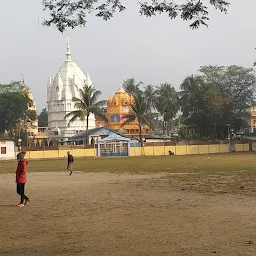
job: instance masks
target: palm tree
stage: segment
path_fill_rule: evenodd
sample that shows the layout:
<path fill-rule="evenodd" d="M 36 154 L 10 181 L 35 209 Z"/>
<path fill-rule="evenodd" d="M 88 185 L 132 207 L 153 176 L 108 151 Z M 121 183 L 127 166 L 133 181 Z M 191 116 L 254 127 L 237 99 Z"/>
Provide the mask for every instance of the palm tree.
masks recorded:
<path fill-rule="evenodd" d="M 97 101 L 97 100 L 100 95 L 101 95 L 101 91 L 99 91 L 93 88 L 93 86 L 87 86 L 87 85 L 82 88 L 84 89 L 79 89 L 80 98 L 73 97 L 73 99 L 72 99 L 75 103 L 75 109 L 78 109 L 68 113 L 65 117 L 65 119 L 71 117 L 69 121 L 69 125 L 77 119 L 79 119 L 83 121 L 86 120 L 86 144 L 88 144 L 88 131 L 89 119 L 89 115 L 92 114 L 96 115 L 100 117 L 105 121 L 107 121 L 107 119 L 102 108 L 104 106 L 107 104 L 107 100 Z"/>
<path fill-rule="evenodd" d="M 170 126 L 170 122 L 176 115 L 180 107 L 179 106 L 179 96 L 177 92 L 174 87 L 167 83 L 164 83 L 157 87 L 157 92 L 156 109 L 160 112 L 163 117 L 163 133 L 165 133 L 165 129 L 167 131 L 167 135 L 169 135 Z"/>
<path fill-rule="evenodd" d="M 181 91 L 180 92 L 180 102 L 182 114 L 184 118 L 186 126 L 191 125 L 195 131 L 197 135 L 204 135 L 204 132 L 198 127 L 205 127 L 206 121 L 205 119 L 207 115 L 205 111 L 204 94 L 207 90 L 207 87 L 202 77 L 196 76 L 191 75 L 186 78 L 185 79 L 180 86 Z"/>
<path fill-rule="evenodd" d="M 141 85 L 144 83 L 142 82 L 136 83 L 135 79 L 133 78 L 129 79 L 126 79 L 128 80 L 124 81 L 123 85 L 124 89 L 129 95 L 133 95 L 139 93 L 141 93 L 142 92 L 140 88 L 140 84 Z"/>
<path fill-rule="evenodd" d="M 142 133 L 142 125 L 144 124 L 148 124 L 147 117 L 148 105 L 146 99 L 142 93 L 138 93 L 133 95 L 134 99 L 134 104 L 130 105 L 131 109 L 129 114 L 123 117 L 126 119 L 122 124 L 122 126 L 132 122 L 136 120 L 138 121 L 139 130 L 139 134 L 141 146 L 143 146 Z"/>
<path fill-rule="evenodd" d="M 157 113 L 152 113 L 156 106 L 156 91 L 153 86 L 154 85 L 148 85 L 144 87 L 146 88 L 145 89 L 144 94 L 147 100 L 148 108 L 148 115 L 149 125 L 152 130 L 153 130 L 153 120 L 157 115 Z"/>
<path fill-rule="evenodd" d="M 203 81 L 201 77 L 199 76 L 195 76 L 191 75 L 184 80 L 180 86 L 181 91 L 180 92 L 180 98 L 181 108 L 184 117 L 188 117 L 189 113 L 193 113 L 197 108 L 197 107 L 200 103 L 201 93 L 202 88 L 203 90 Z"/>

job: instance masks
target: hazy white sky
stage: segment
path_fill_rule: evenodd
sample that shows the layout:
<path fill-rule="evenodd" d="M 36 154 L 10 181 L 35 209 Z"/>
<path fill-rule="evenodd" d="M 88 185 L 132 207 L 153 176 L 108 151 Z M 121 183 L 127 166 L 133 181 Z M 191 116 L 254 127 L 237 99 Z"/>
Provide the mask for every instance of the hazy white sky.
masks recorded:
<path fill-rule="evenodd" d="M 232 4 L 227 15 L 222 14 L 214 10 L 211 15 L 208 28 L 203 27 L 197 31 L 193 31 L 189 28 L 188 23 L 177 20 L 173 21 L 164 15 L 151 18 L 143 18 L 137 13 L 136 5 L 131 3 L 127 11 L 117 15 L 111 20 L 106 22 L 98 18 L 90 16 L 86 27 L 67 31 L 71 38 L 71 46 L 73 58 L 82 70 L 89 73 L 96 88 L 102 91 L 105 99 L 113 95 L 118 88 L 120 83 L 124 79 L 134 77 L 137 81 L 142 81 L 146 84 L 158 85 L 164 82 L 170 83 L 177 88 L 186 76 L 196 72 L 201 65 L 226 65 L 235 64 L 250 67 L 256 58 L 256 18 L 255 14 L 256 6 L 256 0 L 230 0 Z M 47 14 L 43 12 L 40 0 L 12 1 L 1 1 L 0 16 L 0 83 L 5 83 L 15 80 L 20 80 L 23 73 L 26 84 L 30 87 L 40 110 L 46 106 L 46 88 L 49 75 L 55 76 L 65 59 L 67 33 L 61 34 L 54 28 L 43 27 L 40 23 Z"/>

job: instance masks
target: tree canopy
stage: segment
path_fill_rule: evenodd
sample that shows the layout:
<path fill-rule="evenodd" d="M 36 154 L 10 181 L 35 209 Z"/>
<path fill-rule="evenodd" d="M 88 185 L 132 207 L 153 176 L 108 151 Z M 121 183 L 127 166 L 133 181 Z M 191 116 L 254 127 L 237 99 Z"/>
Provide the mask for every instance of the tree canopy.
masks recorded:
<path fill-rule="evenodd" d="M 177 92 L 174 87 L 167 83 L 164 83 L 157 87 L 156 94 L 157 95 L 155 104 L 156 108 L 163 118 L 163 131 L 164 135 L 166 130 L 167 134 L 168 135 L 169 135 L 170 127 L 170 121 L 174 119 L 180 107 L 179 104 L 179 97 Z"/>
<path fill-rule="evenodd" d="M 104 20 L 108 20 L 113 17 L 116 12 L 124 12 L 127 8 L 127 2 L 123 0 L 47 0 L 43 0 L 42 3 L 45 11 L 49 11 L 49 18 L 44 20 L 43 24 L 47 26 L 56 26 L 59 31 L 62 32 L 66 30 L 66 28 L 74 28 L 80 26 L 85 26 L 88 13 L 93 13 Z M 207 26 L 207 22 L 209 19 L 209 8 L 213 7 L 218 10 L 226 13 L 230 3 L 225 0 L 204 0 L 206 1 L 196 0 L 179 1 L 173 0 L 152 0 L 148 1 L 137 1 L 138 7 L 138 12 L 143 16 L 149 17 L 163 14 L 167 14 L 171 19 L 180 18 L 185 21 L 190 21 L 190 26 L 192 29 L 196 29 L 203 25 Z"/>
<path fill-rule="evenodd" d="M 139 131 L 140 142 L 143 147 L 142 132 L 142 125 L 149 124 L 148 120 L 147 119 L 148 106 L 147 99 L 144 94 L 145 93 L 139 92 L 137 90 L 137 92 L 133 94 L 134 102 L 135 103 L 130 105 L 131 109 L 129 113 L 129 114 L 124 116 L 125 121 L 122 123 L 122 127 L 123 126 L 136 120 L 138 121 Z"/>
<path fill-rule="evenodd" d="M 85 143 L 88 144 L 88 134 L 89 118 L 90 114 L 93 114 L 101 118 L 105 121 L 107 121 L 103 108 L 107 105 L 107 101 L 106 100 L 102 100 L 98 101 L 98 99 L 102 93 L 102 92 L 92 87 L 94 86 L 90 86 L 84 85 L 83 89 L 79 89 L 79 98 L 74 97 L 72 100 L 75 102 L 75 109 L 77 110 L 72 111 L 65 116 L 65 119 L 69 119 L 69 124 L 73 123 L 75 120 L 79 119 L 83 121 L 87 120 L 86 121 L 86 139 Z"/>
<path fill-rule="evenodd" d="M 46 108 L 42 109 L 42 110 L 39 116 L 38 117 L 38 123 L 39 127 L 47 127 L 48 125 L 48 113 Z"/>
<path fill-rule="evenodd" d="M 144 112 L 139 114 L 150 124 L 151 129 L 159 134 L 165 134 L 169 135 L 175 131 L 170 126 L 175 123 L 183 139 L 225 139 L 228 135 L 228 127 L 237 132 L 249 127 L 250 113 L 251 108 L 256 104 L 255 100 L 256 92 L 256 77 L 253 68 L 246 68 L 235 65 L 229 66 L 201 66 L 198 74 L 186 77 L 180 86 L 180 91 L 178 91 L 168 83 L 163 83 L 158 86 L 154 86 L 150 85 L 144 86 L 144 90 L 140 88 L 140 84 L 136 84 L 135 79 L 129 79 L 125 81 L 125 87 L 134 97 L 140 95 L 140 102 L 143 102 L 142 97 L 146 103 Z M 153 110 L 157 110 L 157 115 L 152 112 Z"/>
<path fill-rule="evenodd" d="M 20 84 L 20 82 L 14 82 L 10 84 L 0 85 L 0 134 L 2 134 L 6 131 L 8 131 L 10 136 L 13 137 L 17 128 L 22 121 L 28 123 L 36 120 L 36 112 L 29 109 L 30 103 L 31 105 L 31 100 L 28 96 L 26 88 L 28 88 L 24 85 Z"/>
<path fill-rule="evenodd" d="M 134 95 L 138 93 L 140 93 L 143 91 L 140 88 L 140 87 L 143 83 L 141 81 L 137 83 L 134 78 L 130 78 L 130 79 L 125 80 L 123 84 L 124 90 L 130 95 Z"/>
<path fill-rule="evenodd" d="M 187 77 L 180 86 L 181 90 L 180 94 L 181 106 L 181 111 L 183 112 L 184 124 L 191 129 L 193 129 L 198 137 L 205 137 L 213 139 L 227 137 L 227 124 L 231 125 L 232 128 L 237 131 L 247 126 L 249 110 L 255 103 L 255 92 L 256 78 L 253 69 L 244 68 L 240 66 L 233 65 L 228 67 L 220 66 L 204 66 L 200 68 L 200 75 Z"/>

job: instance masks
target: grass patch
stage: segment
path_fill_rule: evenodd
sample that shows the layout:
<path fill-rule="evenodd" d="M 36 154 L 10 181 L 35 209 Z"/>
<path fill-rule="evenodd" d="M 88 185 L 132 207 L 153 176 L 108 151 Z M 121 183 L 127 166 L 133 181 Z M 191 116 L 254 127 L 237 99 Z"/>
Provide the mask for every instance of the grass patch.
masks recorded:
<path fill-rule="evenodd" d="M 102 158 L 75 158 L 74 171 L 93 172 L 119 172 L 142 173 L 171 172 L 201 172 L 205 171 L 210 172 L 220 172 L 241 171 L 245 170 L 250 171 L 254 171 L 256 168 L 256 154 L 252 153 L 230 153 L 228 154 L 201 155 L 177 156 L 166 156 L 144 157 Z M 67 158 L 63 159 L 49 159 L 29 160 L 28 172 L 53 172 L 66 171 Z M 0 161 L 0 173 L 14 173 L 16 170 L 17 161 L 11 160 L 13 161 Z"/>

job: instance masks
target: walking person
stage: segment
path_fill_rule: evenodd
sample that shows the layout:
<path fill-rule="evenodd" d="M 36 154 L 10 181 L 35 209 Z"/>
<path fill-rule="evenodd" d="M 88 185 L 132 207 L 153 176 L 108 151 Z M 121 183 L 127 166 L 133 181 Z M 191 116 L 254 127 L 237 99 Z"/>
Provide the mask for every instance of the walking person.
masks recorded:
<path fill-rule="evenodd" d="M 69 151 L 67 152 L 68 158 L 67 170 L 71 173 L 68 175 L 72 175 L 72 167 L 74 160 L 73 156 L 71 155 Z"/>
<path fill-rule="evenodd" d="M 23 152 L 23 154 L 19 159 L 16 171 L 16 175 L 17 191 L 21 198 L 20 203 L 15 206 L 21 207 L 25 206 L 27 202 L 31 201 L 31 199 L 26 196 L 25 193 L 25 187 L 26 181 L 27 169 L 28 161 L 24 159 L 26 152 Z"/>

